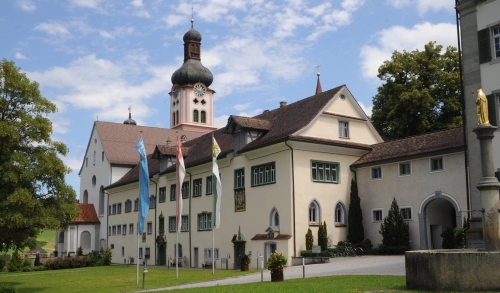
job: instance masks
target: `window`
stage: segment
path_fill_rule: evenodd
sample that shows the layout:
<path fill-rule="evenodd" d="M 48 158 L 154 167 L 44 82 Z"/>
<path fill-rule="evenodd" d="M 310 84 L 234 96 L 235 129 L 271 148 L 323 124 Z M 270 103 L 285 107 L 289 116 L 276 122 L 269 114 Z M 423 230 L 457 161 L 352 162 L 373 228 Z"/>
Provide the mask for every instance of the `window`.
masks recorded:
<path fill-rule="evenodd" d="M 116 227 L 114 224 L 112 227 L 112 235 L 116 235 Z"/>
<path fill-rule="evenodd" d="M 371 179 L 382 179 L 382 168 L 380 167 L 372 167 L 371 170 Z"/>
<path fill-rule="evenodd" d="M 317 201 L 315 200 L 314 200 L 310 203 L 309 208 L 309 222 L 310 226 L 312 224 L 317 225 L 321 222 L 320 213 L 320 207 Z"/>
<path fill-rule="evenodd" d="M 176 218 L 175 216 L 171 216 L 170 218 L 169 216 L 169 232 L 176 232 Z"/>
<path fill-rule="evenodd" d="M 213 192 L 213 185 L 214 177 L 213 175 L 211 176 L 207 176 L 206 181 L 206 194 L 209 195 L 207 194 L 212 194 Z"/>
<path fill-rule="evenodd" d="M 147 234 L 152 234 L 153 230 L 152 226 L 152 222 L 147 222 Z"/>
<path fill-rule="evenodd" d="M 495 58 L 500 58 L 500 27 L 495 27 L 497 28 L 493 28 L 494 49 L 495 54 Z"/>
<path fill-rule="evenodd" d="M 193 122 L 198 122 L 199 116 L 198 118 L 199 114 L 198 110 L 194 110 L 193 113 Z"/>
<path fill-rule="evenodd" d="M 123 245 L 121 251 L 122 249 L 122 257 L 126 256 L 125 255 L 125 249 Z"/>
<path fill-rule="evenodd" d="M 129 225 L 129 233 L 131 236 L 134 232 L 134 225 L 135 224 L 131 223 Z"/>
<path fill-rule="evenodd" d="M 275 183 L 275 164 L 274 162 L 263 165 L 255 166 L 251 167 L 253 176 L 252 177 L 252 186 L 255 186 Z"/>
<path fill-rule="evenodd" d="M 202 178 L 193 180 L 193 197 L 197 197 L 202 195 Z"/>
<path fill-rule="evenodd" d="M 212 249 L 210 248 L 205 248 L 204 251 L 204 256 L 205 260 L 211 260 L 212 258 Z M 215 248 L 213 258 L 216 260 L 220 259 L 219 258 L 219 248 Z"/>
<path fill-rule="evenodd" d="M 212 229 L 212 223 L 211 225 L 212 219 L 212 213 L 207 212 L 203 212 L 198 214 L 198 231 L 207 231 Z"/>
<path fill-rule="evenodd" d="M 311 161 L 311 168 L 312 180 L 318 182 L 329 182 L 338 183 L 338 174 L 339 164 L 337 163 L 323 162 L 315 161 Z"/>
<path fill-rule="evenodd" d="M 206 113 L 205 111 L 201 111 L 201 123 L 206 123 Z"/>
<path fill-rule="evenodd" d="M 134 202 L 134 211 L 138 211 L 139 207 L 139 200 L 137 197 Z"/>
<path fill-rule="evenodd" d="M 139 249 L 139 259 L 142 259 L 143 257 L 143 249 L 141 246 Z"/>
<path fill-rule="evenodd" d="M 150 257 L 150 247 L 145 247 L 145 257 L 149 259 Z"/>
<path fill-rule="evenodd" d="M 122 226 L 122 235 L 126 235 L 127 234 L 126 230 L 127 232 L 127 226 L 128 225 L 124 224 Z"/>
<path fill-rule="evenodd" d="M 117 206 L 117 214 L 121 214 L 122 210 L 122 203 L 118 203 Z"/>
<path fill-rule="evenodd" d="M 346 216 L 345 209 L 344 205 L 340 202 L 338 202 L 335 207 L 335 226 L 345 226 L 346 222 L 345 217 Z"/>
<path fill-rule="evenodd" d="M 165 202 L 166 200 L 166 187 L 163 187 L 159 188 L 159 202 Z"/>
<path fill-rule="evenodd" d="M 109 227 L 108 236 L 111 236 L 112 234 L 112 229 L 110 225 Z"/>
<path fill-rule="evenodd" d="M 437 157 L 435 158 L 431 158 L 430 161 L 430 168 L 431 172 L 442 171 L 444 170 L 443 159 L 443 157 Z"/>
<path fill-rule="evenodd" d="M 383 220 L 383 216 L 382 209 L 375 209 L 377 210 L 372 210 L 372 222 L 382 222 Z"/>
<path fill-rule="evenodd" d="M 150 209 L 154 209 L 156 206 L 156 198 L 153 194 L 152 196 L 151 194 L 149 202 L 149 207 Z"/>
<path fill-rule="evenodd" d="M 111 215 L 112 213 L 112 207 L 110 204 L 108 207 L 108 215 Z"/>
<path fill-rule="evenodd" d="M 402 162 L 404 163 L 399 163 L 399 176 L 404 176 L 411 175 L 411 162 Z"/>
<path fill-rule="evenodd" d="M 349 138 L 349 123 L 345 121 L 339 121 L 339 137 L 342 138 Z"/>
<path fill-rule="evenodd" d="M 104 154 L 104 150 L 102 153 L 102 161 L 104 162 L 105 155 Z"/>
<path fill-rule="evenodd" d="M 189 182 L 184 182 L 182 185 L 181 194 L 182 192 L 182 198 L 184 199 L 189 198 Z"/>
<path fill-rule="evenodd" d="M 400 213 L 404 221 L 412 221 L 412 208 L 410 207 L 400 207 Z"/>
<path fill-rule="evenodd" d="M 176 184 L 172 184 L 170 190 L 170 201 L 175 201 L 176 199 Z"/>
<path fill-rule="evenodd" d="M 87 168 L 88 166 L 88 157 L 86 157 L 85 162 Z"/>
<path fill-rule="evenodd" d="M 189 224 L 188 215 L 183 215 L 181 218 L 181 232 L 185 232 L 189 231 Z"/>
<path fill-rule="evenodd" d="M 94 167 L 96 163 L 96 151 L 94 151 L 93 162 Z"/>
<path fill-rule="evenodd" d="M 121 228 L 122 226 L 121 225 L 117 225 L 117 235 L 121 235 L 122 233 Z"/>
<path fill-rule="evenodd" d="M 244 168 L 242 168 L 234 171 L 234 189 L 242 189 L 245 187 L 245 183 L 244 176 L 245 178 L 244 172 Z"/>
<path fill-rule="evenodd" d="M 279 214 L 276 208 L 273 208 L 270 215 L 270 225 L 268 226 L 272 227 L 273 230 L 278 231 L 279 231 Z"/>
<path fill-rule="evenodd" d="M 125 204 L 125 213 L 128 213 L 132 211 L 132 203 L 130 199 L 126 201 Z"/>

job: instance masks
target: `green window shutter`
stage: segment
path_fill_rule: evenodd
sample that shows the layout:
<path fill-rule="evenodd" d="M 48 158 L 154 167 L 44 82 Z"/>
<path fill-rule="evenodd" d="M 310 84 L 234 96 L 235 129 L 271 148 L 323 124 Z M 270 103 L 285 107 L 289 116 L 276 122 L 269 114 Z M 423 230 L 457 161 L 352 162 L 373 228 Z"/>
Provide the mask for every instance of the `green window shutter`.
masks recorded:
<path fill-rule="evenodd" d="M 490 30 L 489 28 L 485 28 L 485 29 L 478 31 L 478 42 L 479 56 L 479 60 L 480 64 L 488 62 L 492 60 L 491 53 L 490 34 Z"/>
<path fill-rule="evenodd" d="M 495 95 L 493 94 L 489 94 L 491 95 L 487 95 L 488 105 L 488 118 L 491 125 L 497 126 L 497 109 L 495 101 Z"/>

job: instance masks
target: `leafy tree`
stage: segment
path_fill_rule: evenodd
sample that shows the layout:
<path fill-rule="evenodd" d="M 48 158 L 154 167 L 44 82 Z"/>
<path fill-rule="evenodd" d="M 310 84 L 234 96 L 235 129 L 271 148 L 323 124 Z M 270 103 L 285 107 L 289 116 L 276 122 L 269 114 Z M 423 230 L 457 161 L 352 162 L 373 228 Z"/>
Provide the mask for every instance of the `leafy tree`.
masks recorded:
<path fill-rule="evenodd" d="M 379 232 L 383 237 L 382 243 L 387 246 L 394 247 L 400 246 L 409 247 L 409 224 L 405 223 L 400 213 L 399 207 L 394 197 L 392 202 L 391 207 L 388 214 L 384 219 Z"/>
<path fill-rule="evenodd" d="M 310 228 L 308 228 L 308 231 L 306 235 L 306 250 L 311 250 L 313 245 L 314 239 L 314 237 Z"/>
<path fill-rule="evenodd" d="M 456 47 L 447 47 L 445 52 L 441 54 L 442 46 L 431 42 L 425 45 L 424 51 L 401 52 L 395 51 L 392 55 L 391 60 L 385 61 L 379 69 L 378 77 L 386 83 L 378 88 L 378 92 L 373 98 L 373 107 L 371 121 L 377 130 L 384 139 L 395 139 L 437 130 L 462 126 L 462 119 L 461 90 L 459 76 L 459 56 Z"/>
<path fill-rule="evenodd" d="M 72 187 L 66 184 L 64 178 L 71 170 L 65 166 L 59 157 L 67 154 L 68 150 L 62 142 L 51 141 L 52 125 L 47 116 L 56 112 L 56 106 L 40 95 L 38 83 L 30 81 L 13 62 L 3 59 L 0 63 L 0 232 L 0 251 L 12 248 L 19 249 L 29 246 L 33 249 L 36 244 L 36 237 L 41 229 L 65 229 L 70 221 L 78 215 L 78 210 L 76 206 L 76 195 Z"/>
<path fill-rule="evenodd" d="M 353 178 L 351 181 L 351 187 L 349 208 L 348 215 L 348 231 L 347 238 L 350 242 L 355 244 L 360 242 L 364 240 L 364 234 L 363 219 L 361 207 L 360 202 L 360 198 L 358 192 L 357 183 Z"/>

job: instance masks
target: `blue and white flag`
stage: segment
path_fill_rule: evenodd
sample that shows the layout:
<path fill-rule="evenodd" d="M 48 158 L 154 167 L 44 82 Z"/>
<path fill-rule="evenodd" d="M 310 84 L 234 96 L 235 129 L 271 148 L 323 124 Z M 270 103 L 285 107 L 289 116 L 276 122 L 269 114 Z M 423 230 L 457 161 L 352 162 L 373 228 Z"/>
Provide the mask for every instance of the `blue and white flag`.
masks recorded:
<path fill-rule="evenodd" d="M 144 229 L 144 223 L 148 213 L 149 209 L 149 172 L 146 151 L 141 133 L 141 137 L 139 141 L 136 145 L 136 151 L 140 154 L 139 187 L 140 204 L 139 215 L 139 220 L 138 233 L 143 235 Z"/>

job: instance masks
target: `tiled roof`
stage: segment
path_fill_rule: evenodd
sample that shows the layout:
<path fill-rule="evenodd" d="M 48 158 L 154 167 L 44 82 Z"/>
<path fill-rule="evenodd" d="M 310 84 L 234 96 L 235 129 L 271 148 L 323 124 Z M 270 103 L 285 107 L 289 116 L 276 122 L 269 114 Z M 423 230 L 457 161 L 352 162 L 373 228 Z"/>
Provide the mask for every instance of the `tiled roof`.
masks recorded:
<path fill-rule="evenodd" d="M 353 165 L 358 167 L 391 160 L 395 160 L 408 157 L 414 157 L 447 151 L 462 150 L 464 149 L 464 145 L 463 128 L 454 128 L 452 129 L 428 133 L 397 140 L 372 145 L 373 150 L 359 158 Z"/>
<path fill-rule="evenodd" d="M 321 138 L 313 137 L 301 136 L 291 135 L 289 138 L 290 140 L 299 141 L 309 142 L 328 145 L 340 146 L 353 148 L 367 150 L 372 150 L 372 149 L 371 145 L 364 144 L 352 142 L 344 140 L 333 140 Z"/>
<path fill-rule="evenodd" d="M 272 121 L 264 119 L 253 118 L 240 116 L 231 115 L 229 119 L 229 120 L 233 120 L 236 124 L 243 128 L 255 129 L 260 130 L 269 130 L 271 129 Z"/>
<path fill-rule="evenodd" d="M 268 234 L 257 234 L 250 240 L 271 240 L 269 239 L 278 240 L 285 240 L 290 239 L 293 237 L 289 234 L 278 234 L 276 237 L 272 238 L 268 238 Z"/>
<path fill-rule="evenodd" d="M 140 164 L 138 164 L 135 166 L 128 172 L 117 181 L 110 185 L 104 188 L 105 190 L 111 188 L 124 185 L 130 183 L 139 181 L 139 172 Z M 159 172 L 160 165 L 158 160 L 154 159 L 153 158 L 153 154 L 151 154 L 147 156 L 149 174 L 151 178 L 154 174 L 158 174 Z"/>
<path fill-rule="evenodd" d="M 80 212 L 79 216 L 71 221 L 71 223 L 100 223 L 100 222 L 93 204 L 82 204 L 81 203 L 77 204 L 77 206 L 80 210 Z"/>
<path fill-rule="evenodd" d="M 107 159 L 111 164 L 122 165 L 136 165 L 139 160 L 139 155 L 135 148 L 135 146 L 139 140 L 142 132 L 143 138 L 145 144 L 146 152 L 149 154 L 153 153 L 156 145 L 164 145 L 168 139 L 175 141 L 176 137 L 185 135 L 188 141 L 205 134 L 200 132 L 176 130 L 154 127 L 131 125 L 117 123 L 96 121 L 93 127 L 97 129 Z"/>

